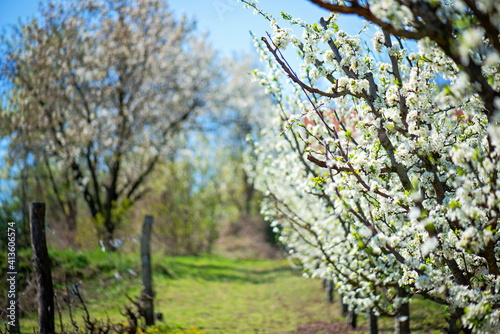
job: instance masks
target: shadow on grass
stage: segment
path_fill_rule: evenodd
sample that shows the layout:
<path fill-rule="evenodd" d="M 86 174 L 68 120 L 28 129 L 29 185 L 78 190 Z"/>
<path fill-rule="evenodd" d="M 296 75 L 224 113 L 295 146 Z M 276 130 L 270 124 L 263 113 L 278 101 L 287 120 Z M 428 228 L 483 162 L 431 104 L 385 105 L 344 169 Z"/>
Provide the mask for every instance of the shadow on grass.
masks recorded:
<path fill-rule="evenodd" d="M 162 267 L 167 267 L 167 272 L 172 272 L 174 278 L 192 278 L 206 281 L 227 282 L 244 283 L 261 284 L 274 282 L 277 279 L 282 278 L 282 273 L 286 272 L 293 273 L 293 269 L 285 265 L 276 266 L 269 268 L 260 269 L 255 265 L 250 266 L 246 265 L 230 264 L 225 265 L 205 263 L 197 263 L 194 260 L 192 263 L 180 262 L 169 262 L 158 264 Z"/>

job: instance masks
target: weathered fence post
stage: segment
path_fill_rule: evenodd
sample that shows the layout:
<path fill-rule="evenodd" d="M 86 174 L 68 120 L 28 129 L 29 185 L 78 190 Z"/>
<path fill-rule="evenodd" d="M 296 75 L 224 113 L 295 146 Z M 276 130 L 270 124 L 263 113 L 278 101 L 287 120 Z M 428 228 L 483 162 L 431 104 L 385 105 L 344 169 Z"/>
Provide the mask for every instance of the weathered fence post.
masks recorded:
<path fill-rule="evenodd" d="M 152 283 L 152 270 L 151 266 L 150 245 L 150 239 L 152 227 L 153 220 L 153 216 L 145 216 L 142 232 L 141 245 L 142 276 L 143 284 L 142 296 L 141 297 L 145 314 L 146 325 L 149 326 L 154 325 L 155 320 L 154 315 L 154 309 L 153 296 L 154 298 Z"/>
<path fill-rule="evenodd" d="M 40 334 L 51 334 L 55 332 L 54 319 L 54 295 L 51 271 L 51 265 L 46 243 L 45 226 L 45 204 L 35 202 L 30 204 L 30 218 L 31 240 L 33 255 L 33 262 L 37 280 L 38 290 L 38 322 Z"/>

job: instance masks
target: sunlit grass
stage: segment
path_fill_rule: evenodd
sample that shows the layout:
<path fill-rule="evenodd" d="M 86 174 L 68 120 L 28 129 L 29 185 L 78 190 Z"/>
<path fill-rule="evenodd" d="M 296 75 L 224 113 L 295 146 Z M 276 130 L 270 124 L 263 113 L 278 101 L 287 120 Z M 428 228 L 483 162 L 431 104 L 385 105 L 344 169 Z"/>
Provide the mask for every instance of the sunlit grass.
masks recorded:
<path fill-rule="evenodd" d="M 147 329 L 146 333 L 205 333 L 296 333 L 299 326 L 306 324 L 345 322 L 340 313 L 338 295 L 334 304 L 326 304 L 321 281 L 303 278 L 300 272 L 292 270 L 286 260 L 233 260 L 212 256 L 167 257 L 157 253 L 153 258 L 155 301 L 155 312 L 163 313 L 163 321 L 158 321 L 157 326 Z M 54 279 L 57 288 L 61 293 L 65 288 L 63 277 L 68 277 L 74 283 L 78 282 L 92 318 L 105 320 L 109 317 L 115 324 L 127 322 L 123 314 L 126 305 L 132 305 L 125 295 L 136 299 L 140 293 L 141 286 L 139 254 L 110 254 L 101 252 L 77 253 L 73 256 L 67 252 L 54 251 L 50 252 L 56 265 Z M 442 310 L 426 301 L 416 299 L 412 305 L 412 329 L 416 332 L 431 333 L 436 329 L 442 329 L 444 324 Z M 36 314 L 31 314 L 21 320 L 23 332 L 31 332 L 36 325 Z M 386 318 L 379 321 L 380 332 L 393 332 L 393 319 Z M 368 324 L 365 315 L 359 315 L 359 328 L 355 333 L 368 333 Z M 82 310 L 74 310 L 74 318 L 81 325 Z M 62 313 L 63 321 L 67 327 L 70 319 L 66 308 Z"/>

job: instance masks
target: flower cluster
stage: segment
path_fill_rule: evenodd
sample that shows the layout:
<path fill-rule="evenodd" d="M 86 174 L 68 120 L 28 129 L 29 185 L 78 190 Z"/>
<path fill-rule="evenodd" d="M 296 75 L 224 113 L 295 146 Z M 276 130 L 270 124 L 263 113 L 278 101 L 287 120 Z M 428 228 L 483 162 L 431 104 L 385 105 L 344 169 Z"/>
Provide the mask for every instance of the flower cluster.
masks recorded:
<path fill-rule="evenodd" d="M 302 60 L 302 73 L 296 74 L 276 49 L 283 44 L 262 43 L 258 45 L 271 66 L 265 82 L 273 82 L 271 92 L 277 100 L 275 121 L 269 123 L 256 146 L 257 162 L 256 185 L 267 194 L 262 210 L 289 251 L 290 256 L 299 260 L 308 276 L 333 279 L 345 302 L 356 311 L 397 316 L 397 321 L 406 322 L 409 315 L 401 314 L 415 294 L 449 307 L 451 322 L 466 332 L 490 333 L 500 327 L 499 259 L 500 255 L 498 224 L 500 219 L 500 163 L 499 120 L 500 110 L 498 37 L 484 29 L 474 28 L 465 11 L 443 4 L 431 4 L 443 22 L 462 22 L 453 31 L 456 39 L 443 41 L 417 35 L 419 24 L 409 21 L 415 2 L 372 1 L 369 9 L 390 23 L 390 30 L 378 30 L 372 37 L 374 50 L 362 47 L 365 36 L 351 36 L 338 28 L 336 13 L 313 24 L 302 23 L 294 36 L 302 36 L 299 43 L 293 44 Z M 312 1 L 333 10 L 342 5 Z M 416 43 L 405 41 L 405 34 L 420 40 Z M 283 30 L 275 30 L 275 38 L 283 40 Z M 489 23 L 500 29 L 498 17 Z M 477 1 L 480 6 L 500 6 Z M 287 75 L 292 86 L 280 78 Z M 459 43 L 449 50 L 447 43 Z M 470 7 L 469 12 L 484 10 Z M 287 30 L 286 37 L 294 32 Z"/>

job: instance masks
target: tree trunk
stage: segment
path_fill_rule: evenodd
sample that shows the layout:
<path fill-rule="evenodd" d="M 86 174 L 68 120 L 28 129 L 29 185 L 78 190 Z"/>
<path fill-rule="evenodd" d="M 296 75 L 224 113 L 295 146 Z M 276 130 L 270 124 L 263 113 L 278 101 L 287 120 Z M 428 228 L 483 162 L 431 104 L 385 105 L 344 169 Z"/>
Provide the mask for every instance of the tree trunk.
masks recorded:
<path fill-rule="evenodd" d="M 105 232 L 106 235 L 105 240 L 105 244 L 107 248 L 110 252 L 115 252 L 117 251 L 117 247 L 115 246 L 115 242 L 113 237 L 113 233 L 108 231 Z"/>
<path fill-rule="evenodd" d="M 211 222 L 209 230 L 207 248 L 207 252 L 208 254 L 212 254 L 212 251 L 214 243 L 217 239 L 218 234 L 217 231 L 217 224 Z"/>
<path fill-rule="evenodd" d="M 105 216 L 104 227 L 104 242 L 106 246 L 106 247 L 110 252 L 114 252 L 118 249 L 115 243 L 114 236 L 114 232 L 116 224 L 115 223 L 111 221 L 111 215 L 107 215 Z"/>
<path fill-rule="evenodd" d="M 343 301 L 343 297 L 344 296 L 340 295 L 340 299 L 341 309 L 342 316 L 346 316 L 346 315 L 348 311 L 348 306 L 346 303 L 345 305 Z"/>
<path fill-rule="evenodd" d="M 409 319 L 410 313 L 409 306 L 408 302 L 400 304 L 402 305 L 396 310 L 395 327 L 395 334 L 410 334 L 410 317 Z M 403 298 L 407 296 L 407 292 L 402 288 L 398 287 L 398 297 Z"/>
<path fill-rule="evenodd" d="M 114 241 L 114 232 L 116 225 L 115 223 L 111 221 L 111 215 L 103 214 L 97 210 L 92 216 L 93 222 L 97 229 L 98 233 L 99 243 L 100 243 L 102 239 L 102 246 L 104 246 L 106 251 L 115 252 L 117 248 Z M 104 218 L 104 221 L 101 220 Z"/>
<path fill-rule="evenodd" d="M 66 219 L 67 217 L 68 229 L 69 231 L 74 233 L 77 229 L 77 204 L 75 199 L 70 199 L 72 200 L 68 200 L 68 213 Z"/>
<path fill-rule="evenodd" d="M 30 231 L 28 199 L 27 197 L 28 189 L 27 161 L 27 157 L 25 156 L 21 173 L 21 229 L 20 238 L 18 244 L 19 248 L 29 247 L 30 243 Z"/>
<path fill-rule="evenodd" d="M 75 243 L 75 238 L 77 230 L 77 216 L 76 203 L 75 205 L 72 203 L 68 203 L 68 214 L 66 215 L 67 227 L 68 228 L 67 233 L 67 240 L 70 245 L 74 245 Z"/>
<path fill-rule="evenodd" d="M 50 260 L 46 244 L 45 227 L 45 203 L 31 203 L 30 210 L 31 242 L 32 243 L 34 268 L 36 275 L 38 287 L 38 322 L 40 334 L 51 334 L 55 332 L 54 321 L 54 294 L 51 273 Z"/>
<path fill-rule="evenodd" d="M 245 213 L 247 214 L 251 214 L 252 208 L 252 200 L 254 196 L 255 191 L 255 187 L 254 184 L 245 171 L 244 170 L 243 174 L 245 189 Z"/>
<path fill-rule="evenodd" d="M 355 329 L 357 326 L 357 314 L 353 311 L 355 310 L 350 310 L 352 311 L 348 311 L 347 316 L 347 321 L 349 326 L 353 329 Z"/>
<path fill-rule="evenodd" d="M 324 285 L 326 297 L 326 301 L 329 303 L 333 303 L 334 299 L 334 295 L 333 286 L 334 286 L 333 281 L 332 279 L 324 279 Z"/>
<path fill-rule="evenodd" d="M 141 296 L 144 312 L 146 324 L 148 326 L 153 326 L 155 321 L 154 316 L 154 309 L 152 279 L 151 257 L 150 252 L 150 239 L 153 220 L 153 216 L 146 216 L 144 222 L 142 231 L 141 246 L 142 275 L 143 285 L 143 290 Z"/>
<path fill-rule="evenodd" d="M 459 309 L 456 309 L 452 312 L 450 312 L 450 318 L 448 321 L 450 327 L 447 331 L 448 334 L 458 334 L 462 333 L 464 334 L 468 334 L 472 333 L 472 329 L 464 328 L 461 323 L 460 319 L 464 314 L 464 309 L 460 308 L 457 308 Z"/>
<path fill-rule="evenodd" d="M 343 297 L 344 296 L 340 295 L 340 299 L 342 315 L 343 316 L 347 317 L 347 321 L 348 325 L 352 328 L 356 328 L 357 326 L 357 314 L 352 310 L 353 311 L 349 311 L 348 305 L 343 302 Z M 326 286 L 326 281 L 325 284 Z"/>
<path fill-rule="evenodd" d="M 376 315 L 374 313 L 372 309 L 369 313 L 370 332 L 370 334 L 378 334 L 378 319 Z"/>

